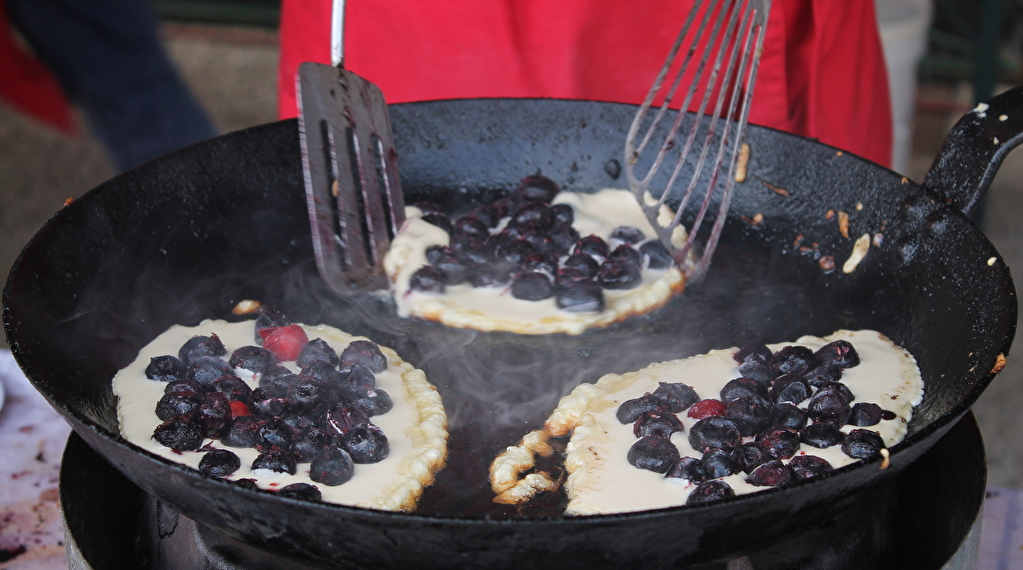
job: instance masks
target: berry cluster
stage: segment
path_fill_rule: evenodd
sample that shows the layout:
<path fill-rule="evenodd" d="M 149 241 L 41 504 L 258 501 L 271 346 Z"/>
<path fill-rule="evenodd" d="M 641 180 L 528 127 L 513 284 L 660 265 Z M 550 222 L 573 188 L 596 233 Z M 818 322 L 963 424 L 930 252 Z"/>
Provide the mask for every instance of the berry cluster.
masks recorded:
<path fill-rule="evenodd" d="M 410 288 L 417 291 L 444 293 L 446 286 L 468 283 L 475 287 L 510 286 L 511 294 L 518 299 L 537 301 L 554 297 L 560 309 L 575 312 L 598 312 L 604 309 L 603 289 L 630 289 L 640 285 L 642 268 L 664 269 L 673 265 L 672 257 L 658 239 L 647 241 L 642 230 L 629 226 L 617 227 L 609 237 L 610 243 L 595 235 L 581 237 L 572 225 L 575 213 L 571 206 L 564 204 L 550 205 L 559 190 L 555 182 L 542 176 L 527 176 L 514 195 L 476 208 L 465 215 L 452 220 L 436 205 L 428 202 L 417 204 L 424 213 L 423 220 L 443 229 L 450 234 L 449 246 L 432 246 L 426 250 L 428 264 L 411 275 Z"/>
<path fill-rule="evenodd" d="M 260 453 L 250 467 L 295 475 L 299 463 L 309 462 L 311 480 L 330 486 L 344 484 L 354 475 L 354 464 L 379 462 L 389 455 L 388 441 L 381 429 L 370 421 L 370 417 L 388 412 L 394 404 L 386 392 L 377 388 L 375 374 L 387 370 L 387 361 L 377 345 L 368 341 L 354 340 L 339 354 L 322 339 L 308 340 L 304 330 L 273 310 L 256 320 L 256 335 L 264 345 L 237 348 L 225 362 L 226 348 L 216 335 L 193 337 L 182 346 L 178 356 L 165 355 L 152 358 L 145 372 L 149 379 L 168 382 L 163 396 L 156 405 L 156 415 L 164 422 L 153 431 L 154 440 L 176 451 L 205 451 L 199 466 L 201 472 L 218 477 L 229 476 L 240 468 L 240 458 L 230 450 L 201 447 L 205 438 L 220 439 L 225 446 L 257 449 Z M 289 496 L 319 501 L 319 489 L 308 484 L 293 484 L 278 491 Z M 254 390 L 236 374 L 236 369 L 249 370 L 259 382 Z M 301 371 L 296 374 L 280 363 L 291 361 Z"/>
<path fill-rule="evenodd" d="M 819 456 L 796 455 L 801 443 L 821 449 L 837 445 L 851 458 L 871 458 L 885 446 L 881 437 L 873 430 L 853 429 L 847 434 L 840 429 L 843 425 L 865 427 L 896 418 L 895 414 L 869 402 L 850 405 L 855 397 L 841 379 L 844 369 L 859 365 L 859 358 L 851 343 L 841 340 L 829 343 L 816 352 L 801 346 L 788 346 L 773 354 L 764 344 L 752 343 L 734 354 L 741 376 L 728 382 L 720 391 L 720 399 L 701 399 L 689 385 L 661 383 L 656 391 L 622 403 L 615 415 L 622 424 L 634 423 L 634 433 L 639 439 L 629 450 L 628 459 L 631 465 L 697 484 L 686 504 L 696 504 L 733 496 L 735 492 L 720 478 L 744 472 L 748 483 L 757 486 L 775 486 L 819 476 L 832 470 L 832 466 Z M 698 420 L 689 431 L 688 441 L 703 457 L 682 457 L 669 436 L 685 429 L 676 414 L 688 410 L 688 417 Z M 798 406 L 808 400 L 805 409 Z"/>

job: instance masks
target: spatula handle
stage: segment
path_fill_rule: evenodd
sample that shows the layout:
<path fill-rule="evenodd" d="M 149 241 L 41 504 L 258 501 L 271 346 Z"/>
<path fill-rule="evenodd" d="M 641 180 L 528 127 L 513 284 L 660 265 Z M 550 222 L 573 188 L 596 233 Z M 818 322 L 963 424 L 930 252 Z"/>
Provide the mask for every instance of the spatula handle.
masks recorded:
<path fill-rule="evenodd" d="M 331 25 L 331 58 L 332 64 L 336 67 L 343 67 L 344 60 L 343 45 L 345 6 L 345 0 L 333 0 L 332 16 Z"/>

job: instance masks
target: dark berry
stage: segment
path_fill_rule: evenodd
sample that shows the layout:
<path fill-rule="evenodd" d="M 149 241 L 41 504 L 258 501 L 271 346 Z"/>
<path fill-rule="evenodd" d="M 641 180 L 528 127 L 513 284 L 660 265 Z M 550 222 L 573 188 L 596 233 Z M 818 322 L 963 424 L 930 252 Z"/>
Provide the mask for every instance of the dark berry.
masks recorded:
<path fill-rule="evenodd" d="M 860 427 L 866 427 L 878 424 L 883 418 L 884 410 L 874 403 L 865 403 L 861 402 L 856 404 L 852 407 L 848 421 L 847 419 L 848 424 Z"/>
<path fill-rule="evenodd" d="M 809 385 L 799 377 L 790 374 L 786 374 L 777 379 L 771 390 L 775 403 L 787 403 L 798 404 L 809 398 L 811 394 L 811 389 Z"/>
<path fill-rule="evenodd" d="M 222 449 L 216 449 L 203 455 L 199 465 L 199 470 L 205 474 L 218 477 L 223 477 L 232 474 L 240 468 L 241 464 L 239 457 L 234 453 L 230 451 Z"/>
<path fill-rule="evenodd" d="M 333 441 L 330 435 L 319 428 L 314 427 L 301 433 L 298 437 L 294 438 L 291 447 L 291 451 L 296 457 L 299 462 L 310 462 L 325 447 Z"/>
<path fill-rule="evenodd" d="M 445 286 L 457 285 L 467 281 L 473 270 L 473 264 L 464 256 L 450 249 L 436 256 L 436 261 L 432 262 L 434 267 L 438 270 L 442 281 Z"/>
<path fill-rule="evenodd" d="M 677 447 L 666 438 L 656 437 L 643 437 L 631 446 L 627 456 L 630 464 L 638 468 L 652 471 L 658 473 L 666 473 L 680 458 Z"/>
<path fill-rule="evenodd" d="M 752 473 L 757 467 L 770 460 L 770 457 L 764 449 L 759 445 L 753 442 L 747 442 L 737 447 L 730 453 L 738 468 L 748 474 Z"/>
<path fill-rule="evenodd" d="M 246 346 L 238 349 L 233 352 L 228 363 L 231 367 L 244 369 L 258 374 L 262 374 L 271 366 L 277 362 L 270 351 L 264 348 L 255 346 Z"/>
<path fill-rule="evenodd" d="M 771 458 L 776 459 L 786 459 L 794 456 L 798 449 L 800 444 L 800 433 L 794 429 L 783 427 L 774 427 L 761 432 L 756 435 L 755 442 L 760 445 Z"/>
<path fill-rule="evenodd" d="M 801 455 L 793 458 L 788 464 L 789 469 L 790 469 L 795 480 L 804 480 L 818 477 L 834 470 L 828 460 L 812 455 Z"/>
<path fill-rule="evenodd" d="M 535 272 L 528 272 L 520 275 L 513 283 L 511 289 L 512 295 L 516 298 L 529 301 L 536 301 L 549 298 L 555 294 L 554 286 L 549 277 L 543 273 Z"/>
<path fill-rule="evenodd" d="M 672 266 L 674 261 L 668 249 L 658 240 L 652 240 L 644 243 L 639 247 L 639 251 L 646 262 L 646 266 L 650 269 L 666 269 Z"/>
<path fill-rule="evenodd" d="M 352 400 L 354 404 L 363 409 L 369 417 L 386 413 L 393 408 L 393 402 L 388 393 L 381 389 L 368 386 L 360 386 L 350 392 L 354 397 Z"/>
<path fill-rule="evenodd" d="M 701 399 L 692 387 L 681 383 L 673 383 L 659 382 L 659 386 L 652 394 L 659 397 L 666 402 L 666 404 L 671 412 L 678 413 L 684 411 Z"/>
<path fill-rule="evenodd" d="M 758 342 L 752 342 L 739 349 L 733 356 L 734 360 L 740 364 L 754 360 L 766 364 L 771 358 L 773 354 L 765 344 Z"/>
<path fill-rule="evenodd" d="M 310 469 L 310 477 L 313 481 L 330 486 L 340 485 L 350 480 L 354 474 L 354 463 L 348 452 L 337 446 L 328 446 L 318 452 L 311 462 Z"/>
<path fill-rule="evenodd" d="M 219 358 L 210 356 L 200 356 L 193 360 L 190 365 L 186 374 L 187 378 L 198 382 L 204 389 L 208 389 L 214 381 L 226 374 L 230 375 L 234 375 L 234 369 L 225 361 Z"/>
<path fill-rule="evenodd" d="M 201 395 L 164 394 L 158 402 L 155 409 L 157 417 L 162 421 L 170 420 L 170 419 L 193 415 L 198 409 L 202 400 Z"/>
<path fill-rule="evenodd" d="M 619 226 L 612 231 L 610 235 L 610 239 L 617 240 L 629 244 L 635 244 L 647 239 L 643 232 L 639 228 L 632 226 Z"/>
<path fill-rule="evenodd" d="M 282 419 L 278 418 L 269 419 L 259 427 L 258 431 L 260 440 L 256 445 L 257 449 L 270 449 L 275 447 L 286 451 L 290 449 L 292 438 L 292 430 Z"/>
<path fill-rule="evenodd" d="M 874 431 L 862 429 L 854 429 L 848 433 L 842 443 L 842 451 L 848 456 L 859 459 L 867 459 L 876 455 L 881 449 L 885 447 L 883 439 Z"/>
<path fill-rule="evenodd" d="M 515 195 L 522 199 L 530 201 L 537 201 L 549 203 L 553 200 L 560 190 L 557 184 L 552 180 L 541 175 L 531 175 L 522 179 Z"/>
<path fill-rule="evenodd" d="M 821 390 L 810 399 L 806 409 L 809 417 L 818 422 L 829 422 L 838 425 L 843 425 L 846 423 L 850 413 L 850 407 L 839 392 L 832 390 Z"/>
<path fill-rule="evenodd" d="M 688 497 L 686 503 L 688 505 L 695 505 L 708 503 L 735 496 L 735 493 L 729 485 L 723 481 L 715 479 L 702 483 L 693 490 Z"/>
<path fill-rule="evenodd" d="M 187 396 L 200 397 L 205 393 L 205 389 L 197 382 L 194 380 L 183 378 L 182 379 L 172 380 L 167 383 L 164 392 L 166 394 L 173 394 Z"/>
<path fill-rule="evenodd" d="M 737 378 L 729 381 L 721 390 L 720 395 L 721 400 L 727 403 L 743 397 L 753 397 L 766 401 L 770 399 L 770 394 L 768 388 L 763 384 L 754 380 L 743 378 Z"/>
<path fill-rule="evenodd" d="M 203 356 L 208 356 L 217 357 L 226 355 L 226 349 L 221 341 L 214 333 L 209 336 L 203 336 L 197 335 L 186 341 L 179 351 L 178 357 L 185 365 L 190 364 L 193 359 Z"/>
<path fill-rule="evenodd" d="M 261 490 L 257 483 L 255 479 L 249 478 L 243 478 L 241 479 L 237 479 L 232 481 L 236 486 L 247 489 L 252 490 Z"/>
<path fill-rule="evenodd" d="M 601 238 L 595 235 L 591 235 L 578 240 L 575 245 L 572 252 L 574 254 L 584 254 L 592 256 L 602 261 L 609 255 L 610 251 L 608 244 Z"/>
<path fill-rule="evenodd" d="M 164 355 L 151 358 L 150 363 L 145 370 L 146 377 L 152 380 L 168 382 L 173 380 L 186 378 L 187 366 L 179 359 L 170 355 Z"/>
<path fill-rule="evenodd" d="M 265 375 L 259 379 L 259 389 L 261 393 L 258 398 L 255 394 L 251 395 L 253 400 L 268 398 L 283 398 L 287 396 L 290 384 L 298 380 L 298 375 L 292 374 L 289 370 L 288 374 L 277 376 L 269 376 Z"/>
<path fill-rule="evenodd" d="M 255 321 L 254 341 L 261 342 L 263 338 L 259 332 L 264 329 L 277 327 L 288 326 L 293 324 L 286 316 L 277 309 L 269 308 L 262 308 L 259 315 Z"/>
<path fill-rule="evenodd" d="M 474 287 L 489 287 L 498 286 L 506 284 L 511 280 L 512 268 L 510 264 L 505 263 L 503 264 L 491 264 L 478 266 L 470 277 L 470 281 Z"/>
<path fill-rule="evenodd" d="M 452 224 L 454 233 L 472 236 L 484 239 L 489 237 L 488 225 L 476 217 L 470 214 L 456 219 Z"/>
<path fill-rule="evenodd" d="M 316 338 L 309 341 L 302 349 L 296 362 L 299 367 L 303 368 L 314 361 L 323 361 L 334 367 L 338 366 L 340 360 L 335 350 L 325 341 L 321 338 Z"/>
<path fill-rule="evenodd" d="M 314 502 L 322 502 L 322 494 L 316 486 L 301 482 L 299 483 L 293 483 L 286 486 L 277 491 L 276 494 L 283 497 Z"/>
<path fill-rule="evenodd" d="M 258 455 L 251 465 L 251 470 L 266 470 L 294 475 L 297 471 L 297 463 L 294 456 L 288 452 L 277 448 L 273 448 Z"/>
<path fill-rule="evenodd" d="M 579 272 L 587 277 L 591 277 L 595 276 L 600 264 L 589 255 L 583 254 L 573 254 L 566 259 L 563 266 L 567 268 L 571 268 L 579 270 Z"/>
<path fill-rule="evenodd" d="M 770 415 L 771 407 L 761 399 L 756 397 L 743 397 L 727 403 L 725 417 L 735 423 L 742 436 L 753 436 L 770 425 Z"/>
<path fill-rule="evenodd" d="M 557 204 L 550 207 L 556 224 L 571 224 L 574 220 L 574 211 L 572 207 L 566 204 Z"/>
<path fill-rule="evenodd" d="M 537 253 L 526 257 L 523 261 L 522 266 L 523 271 L 530 272 L 540 272 L 552 277 L 556 274 L 558 267 L 558 260 L 556 256 L 552 254 Z"/>
<path fill-rule="evenodd" d="M 802 442 L 820 449 L 824 449 L 841 443 L 845 439 L 845 435 L 836 425 L 825 422 L 808 425 L 801 432 L 800 438 Z"/>
<path fill-rule="evenodd" d="M 778 375 L 785 374 L 791 374 L 800 375 L 820 364 L 819 361 L 812 350 L 806 347 L 800 346 L 787 346 L 774 353 L 767 364 L 773 368 Z"/>
<path fill-rule="evenodd" d="M 824 363 L 806 372 L 803 377 L 811 387 L 819 388 L 826 384 L 837 382 L 842 378 L 842 370 L 828 363 Z"/>
<path fill-rule="evenodd" d="M 768 385 L 772 384 L 778 375 L 766 364 L 754 358 L 739 365 L 738 370 L 741 377 L 750 379 L 764 385 Z"/>
<path fill-rule="evenodd" d="M 808 417 L 805 411 L 790 403 L 783 403 L 772 406 L 770 425 L 772 426 L 785 427 L 797 430 L 801 430 L 806 426 Z"/>
<path fill-rule="evenodd" d="M 338 370 L 328 362 L 320 360 L 314 360 L 303 367 L 299 376 L 312 378 L 336 385 L 343 381 Z M 299 380 L 292 379 L 291 385 Z"/>
<path fill-rule="evenodd" d="M 531 229 L 523 233 L 521 239 L 530 244 L 534 252 L 547 255 L 548 254 L 556 256 L 557 246 L 549 234 L 545 231 L 532 230 Z"/>
<path fill-rule="evenodd" d="M 699 484 L 710 478 L 705 465 L 698 459 L 690 457 L 682 457 L 665 472 L 665 478 L 675 478 L 687 480 L 695 484 Z"/>
<path fill-rule="evenodd" d="M 203 433 L 201 426 L 194 422 L 179 418 L 166 420 L 154 430 L 153 437 L 159 444 L 177 451 L 195 451 L 202 445 Z"/>
<path fill-rule="evenodd" d="M 359 364 L 351 364 L 342 367 L 339 371 L 340 381 L 344 390 L 353 391 L 365 386 L 374 387 L 376 386 L 375 374 L 367 367 Z"/>
<path fill-rule="evenodd" d="M 342 435 L 342 445 L 348 452 L 354 463 L 359 464 L 377 463 L 386 458 L 390 452 L 387 438 L 378 426 L 371 424 L 361 424 L 352 428 Z"/>
<path fill-rule="evenodd" d="M 370 418 L 362 408 L 353 404 L 347 403 L 337 405 L 326 414 L 323 420 L 325 430 L 331 431 L 336 434 L 343 435 L 358 426 L 370 424 Z"/>
<path fill-rule="evenodd" d="M 209 388 L 209 392 L 218 392 L 227 396 L 229 401 L 238 401 L 247 404 L 251 402 L 251 395 L 252 391 L 248 384 L 236 376 L 230 375 L 223 375 L 212 383 Z"/>
<path fill-rule="evenodd" d="M 445 293 L 445 287 L 443 278 L 439 270 L 432 266 L 424 266 L 415 271 L 410 278 L 409 286 L 412 291 L 417 291 L 433 293 Z"/>
<path fill-rule="evenodd" d="M 855 401 L 855 397 L 851 390 L 844 383 L 838 382 L 829 382 L 821 385 L 819 388 L 819 392 L 832 391 L 837 393 L 845 403 L 850 404 Z"/>
<path fill-rule="evenodd" d="M 259 418 L 255 416 L 243 416 L 234 419 L 225 429 L 222 433 L 221 441 L 226 445 L 243 448 L 252 448 L 262 441 L 260 434 L 261 427 L 265 424 L 265 420 Z"/>
<path fill-rule="evenodd" d="M 741 441 L 741 436 L 739 429 L 733 421 L 720 416 L 713 416 L 698 421 L 690 430 L 688 438 L 690 445 L 700 453 L 704 453 L 712 448 L 717 448 L 729 450 L 739 445 Z"/>
<path fill-rule="evenodd" d="M 792 474 L 788 467 L 779 460 L 773 460 L 762 465 L 757 468 L 746 478 L 746 482 L 755 486 L 776 486 L 783 485 L 791 481 Z"/>
<path fill-rule="evenodd" d="M 230 401 L 226 395 L 218 392 L 207 393 L 199 407 L 196 418 L 202 428 L 206 437 L 219 437 L 226 427 L 232 420 L 232 414 L 230 405 Z"/>
<path fill-rule="evenodd" d="M 668 404 L 661 398 L 652 394 L 647 394 L 638 398 L 627 400 L 620 405 L 616 413 L 617 419 L 623 424 L 630 424 L 636 421 L 641 414 L 649 412 L 658 414 L 668 412 Z"/>
<path fill-rule="evenodd" d="M 592 275 L 587 274 L 587 270 L 573 267 L 560 267 L 555 275 L 556 286 L 560 289 L 568 288 L 580 284 L 588 284 L 596 285 Z"/>
<path fill-rule="evenodd" d="M 430 224 L 442 229 L 449 234 L 452 233 L 452 225 L 449 218 L 444 213 L 435 213 L 431 212 L 423 215 L 421 219 Z"/>
<path fill-rule="evenodd" d="M 617 290 L 625 290 L 634 288 L 640 284 L 642 280 L 641 270 L 639 266 L 623 259 L 607 259 L 601 264 L 596 275 L 596 282 L 606 289 Z"/>
<path fill-rule="evenodd" d="M 701 460 L 707 473 L 710 478 L 718 478 L 728 476 L 737 473 L 741 470 L 740 466 L 734 460 L 729 452 L 721 449 L 710 449 L 702 456 Z"/>
<path fill-rule="evenodd" d="M 599 312 L 605 309 L 605 301 L 603 291 L 597 284 L 587 281 L 582 281 L 571 284 L 566 284 L 558 288 L 556 303 L 559 309 L 571 312 Z M 559 271 L 559 276 L 564 269 Z"/>
<path fill-rule="evenodd" d="M 518 228 L 527 228 L 540 231 L 545 231 L 550 229 L 554 222 L 554 216 L 549 205 L 543 202 L 529 202 L 522 205 L 514 215 L 511 223 Z"/>
<path fill-rule="evenodd" d="M 843 340 L 837 340 L 825 345 L 815 353 L 817 358 L 821 361 L 832 365 L 841 369 L 849 368 L 857 366 L 860 362 L 858 354 L 850 342 Z"/>
<path fill-rule="evenodd" d="M 285 327 L 278 327 L 263 329 L 259 333 L 263 338 L 263 346 L 272 353 L 279 361 L 294 361 L 299 357 L 302 348 L 308 341 L 308 337 L 300 325 L 290 325 Z"/>
<path fill-rule="evenodd" d="M 699 420 L 707 417 L 716 416 L 724 416 L 726 409 L 725 403 L 719 400 L 711 399 L 705 399 L 694 404 L 689 409 L 687 413 L 688 417 Z"/>
<path fill-rule="evenodd" d="M 368 340 L 355 340 L 350 343 L 342 353 L 340 358 L 342 365 L 361 365 L 366 367 L 370 370 L 375 373 L 383 372 L 387 369 L 388 363 L 386 358 L 383 354 L 378 345 Z"/>
<path fill-rule="evenodd" d="M 626 262 L 639 268 L 642 266 L 642 256 L 637 250 L 626 244 L 624 244 L 619 246 L 610 253 L 607 260 L 621 260 Z"/>
<path fill-rule="evenodd" d="M 496 227 L 504 216 L 498 207 L 496 207 L 492 204 L 485 204 L 473 209 L 470 213 L 470 215 L 480 221 L 488 228 L 492 228 Z"/>
<path fill-rule="evenodd" d="M 289 386 L 289 392 L 286 402 L 286 409 L 296 413 L 309 413 L 330 403 L 329 390 L 321 380 L 303 375 Z"/>
<path fill-rule="evenodd" d="M 559 255 L 564 255 L 570 253 L 572 249 L 580 237 L 578 231 L 568 224 L 556 224 L 549 232 L 556 251 Z"/>
<path fill-rule="evenodd" d="M 641 437 L 654 436 L 664 438 L 670 438 L 673 433 L 683 431 L 684 429 L 682 422 L 675 413 L 663 413 L 661 414 L 648 412 L 641 415 L 634 424 L 634 436 Z"/>

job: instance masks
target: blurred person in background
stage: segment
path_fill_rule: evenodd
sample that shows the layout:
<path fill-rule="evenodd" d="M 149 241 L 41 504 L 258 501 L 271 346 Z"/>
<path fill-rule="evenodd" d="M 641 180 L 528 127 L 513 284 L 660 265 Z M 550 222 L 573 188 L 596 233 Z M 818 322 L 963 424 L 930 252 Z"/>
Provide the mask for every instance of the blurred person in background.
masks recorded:
<path fill-rule="evenodd" d="M 157 18 L 147 0 L 0 0 L 0 98 L 19 111 L 69 133 L 77 132 L 69 102 L 81 109 L 92 133 L 106 148 L 116 168 L 122 171 L 186 145 L 215 136 L 215 129 L 180 77 L 167 55 L 159 38 Z"/>
<path fill-rule="evenodd" d="M 345 67 L 379 85 L 389 103 L 470 97 L 547 97 L 633 103 L 642 103 L 693 2 L 682 0 L 394 0 L 349 0 L 345 19 L 344 42 Z M 750 121 L 823 141 L 888 166 L 892 161 L 892 117 L 884 57 L 872 0 L 775 0 L 772 4 Z M 283 0 L 281 22 L 281 54 L 278 82 L 280 118 L 296 117 L 295 88 L 297 66 L 304 60 L 330 64 L 331 0 Z"/>

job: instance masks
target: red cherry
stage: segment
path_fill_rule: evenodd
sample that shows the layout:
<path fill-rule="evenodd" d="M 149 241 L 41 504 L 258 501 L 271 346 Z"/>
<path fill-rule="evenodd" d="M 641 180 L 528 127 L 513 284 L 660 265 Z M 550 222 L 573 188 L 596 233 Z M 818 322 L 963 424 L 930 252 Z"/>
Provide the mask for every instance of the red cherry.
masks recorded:
<path fill-rule="evenodd" d="M 698 402 L 689 408 L 687 416 L 698 420 L 713 416 L 725 416 L 726 406 L 722 401 L 714 399 L 706 399 Z"/>
<path fill-rule="evenodd" d="M 238 401 L 230 401 L 229 405 L 230 405 L 232 419 L 242 416 L 247 416 L 252 415 L 247 405 L 242 402 Z"/>
<path fill-rule="evenodd" d="M 281 361 L 295 361 L 299 356 L 302 348 L 308 341 L 308 337 L 300 325 L 290 325 L 279 327 L 272 327 L 259 330 L 259 334 L 263 339 L 263 347 L 271 351 L 276 358 Z"/>

